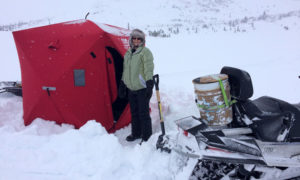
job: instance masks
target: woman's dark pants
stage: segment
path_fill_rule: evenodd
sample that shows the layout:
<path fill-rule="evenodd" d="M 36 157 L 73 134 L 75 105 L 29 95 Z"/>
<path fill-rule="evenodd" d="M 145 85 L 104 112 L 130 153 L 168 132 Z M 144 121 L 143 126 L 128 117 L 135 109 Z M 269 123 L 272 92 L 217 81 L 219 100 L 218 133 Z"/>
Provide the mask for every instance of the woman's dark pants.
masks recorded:
<path fill-rule="evenodd" d="M 133 91 L 129 90 L 128 98 L 129 100 L 131 112 L 132 120 L 131 119 L 132 129 L 132 135 L 135 137 L 141 137 L 143 141 L 147 141 L 152 134 L 152 128 L 151 119 L 149 111 L 149 106 L 150 98 L 152 97 L 147 97 L 146 90 L 147 89 L 140 89 L 142 90 Z"/>

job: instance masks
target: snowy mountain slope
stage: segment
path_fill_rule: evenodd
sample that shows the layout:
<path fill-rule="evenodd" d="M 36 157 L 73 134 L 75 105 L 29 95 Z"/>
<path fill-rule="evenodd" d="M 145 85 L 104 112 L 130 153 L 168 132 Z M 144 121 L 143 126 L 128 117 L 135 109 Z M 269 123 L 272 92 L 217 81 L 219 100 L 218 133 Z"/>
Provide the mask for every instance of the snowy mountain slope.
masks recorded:
<path fill-rule="evenodd" d="M 81 1 L 77 0 L 72 2 L 55 0 L 42 2 L 35 0 L 29 0 L 25 2 L 15 0 L 11 1 L 7 1 L 1 10 L 0 15 L 0 30 L 9 29 L 10 25 L 14 29 L 20 29 L 29 27 L 57 23 L 77 19 L 83 19 L 88 12 L 90 12 L 88 19 L 100 22 L 108 22 L 113 25 L 132 28 L 137 27 L 141 28 L 147 31 L 152 31 L 164 30 L 167 35 L 185 32 L 194 33 L 203 30 L 209 30 L 218 31 L 222 30 L 242 31 L 246 31 L 257 28 L 256 24 L 263 21 L 271 22 L 281 27 L 300 26 L 297 24 L 290 24 L 285 21 L 288 18 L 295 18 L 295 22 L 299 20 L 300 12 L 299 1 L 295 0 L 289 0 L 285 1 L 279 0 L 266 0 L 262 1 L 258 0 L 249 1 L 225 0 L 157 0 L 149 1 L 129 0 L 125 1 L 115 0 L 104 0 L 100 1 L 96 0 Z"/>
<path fill-rule="evenodd" d="M 155 59 L 155 73 L 159 73 L 161 78 L 160 89 L 167 134 L 174 135 L 178 132 L 174 120 L 190 115 L 199 116 L 194 100 L 192 80 L 197 77 L 205 75 L 218 73 L 224 65 L 241 68 L 249 72 L 252 77 L 254 88 L 254 98 L 266 95 L 272 96 L 293 103 L 299 103 L 300 76 L 299 22 L 300 0 L 255 0 L 251 1 L 223 0 L 203 0 L 199 1 L 181 0 L 156 0 L 150 1 L 130 0 L 126 1 L 116 0 L 60 1 L 56 0 L 48 1 L 27 0 L 26 2 L 14 0 L 4 2 L 0 8 L 0 81 L 9 80 L 21 80 L 18 58 L 11 32 L 4 29 L 10 27 L 15 30 L 44 25 L 77 19 L 81 19 L 90 11 L 89 19 L 123 27 L 140 28 L 148 33 L 147 45 L 153 52 Z M 183 159 L 175 154 L 170 155 L 158 152 L 155 148 L 155 144 L 160 131 L 158 112 L 155 94 L 151 100 L 153 130 L 154 134 L 149 141 L 141 146 L 137 145 L 138 142 L 130 143 L 123 141 L 130 132 L 130 126 L 120 130 L 114 134 L 107 134 L 101 126 L 93 121 L 88 122 L 85 126 L 78 130 L 69 125 L 60 126 L 48 121 L 37 119 L 32 125 L 25 127 L 22 120 L 22 99 L 8 94 L 0 94 L 0 179 L 188 179 L 196 160 L 188 160 L 187 165 L 183 166 Z M 150 33 L 162 31 L 170 38 L 151 37 Z M 278 173 L 271 173 L 266 177 L 276 179 Z"/>

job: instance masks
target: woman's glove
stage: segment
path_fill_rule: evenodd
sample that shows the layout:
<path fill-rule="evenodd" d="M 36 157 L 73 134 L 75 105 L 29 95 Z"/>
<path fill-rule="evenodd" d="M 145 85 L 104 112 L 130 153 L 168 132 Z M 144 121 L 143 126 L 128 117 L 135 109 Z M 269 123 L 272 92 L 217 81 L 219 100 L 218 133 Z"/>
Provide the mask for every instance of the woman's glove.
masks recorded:
<path fill-rule="evenodd" d="M 124 98 L 126 97 L 127 93 L 127 88 L 123 81 L 121 79 L 119 86 L 118 92 L 118 96 L 123 99 Z"/>
<path fill-rule="evenodd" d="M 152 91 L 154 83 L 153 84 L 153 80 L 150 80 L 146 81 L 146 87 L 147 85 L 146 92 L 146 97 L 150 99 L 152 95 Z"/>

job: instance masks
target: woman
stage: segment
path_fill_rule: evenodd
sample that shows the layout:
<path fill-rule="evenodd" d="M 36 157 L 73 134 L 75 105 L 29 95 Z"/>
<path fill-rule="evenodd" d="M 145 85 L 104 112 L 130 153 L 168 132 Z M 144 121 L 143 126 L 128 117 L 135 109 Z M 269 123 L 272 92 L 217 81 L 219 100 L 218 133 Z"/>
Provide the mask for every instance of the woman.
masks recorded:
<path fill-rule="evenodd" d="M 145 45 L 145 35 L 140 29 L 135 29 L 131 32 L 129 42 L 130 46 L 124 57 L 124 61 L 122 79 L 120 83 L 119 90 L 119 96 L 124 98 L 127 94 L 126 88 L 128 91 L 128 97 L 131 111 L 131 115 L 132 119 L 131 122 L 132 126 L 131 133 L 126 139 L 128 141 L 133 141 L 137 139 L 142 138 L 142 142 L 147 141 L 152 134 L 152 129 L 151 120 L 149 112 L 149 102 L 152 95 L 153 83 L 153 73 L 154 67 L 153 60 L 153 56 L 151 52 Z"/>

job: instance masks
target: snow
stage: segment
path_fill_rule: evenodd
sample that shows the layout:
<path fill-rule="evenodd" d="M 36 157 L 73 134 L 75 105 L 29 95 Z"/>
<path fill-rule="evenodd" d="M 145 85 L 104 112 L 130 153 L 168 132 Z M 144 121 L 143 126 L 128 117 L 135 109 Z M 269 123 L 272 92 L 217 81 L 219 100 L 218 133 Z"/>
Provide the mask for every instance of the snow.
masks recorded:
<path fill-rule="evenodd" d="M 21 79 L 20 65 L 19 64 L 17 51 L 14 42 L 13 37 L 11 32 L 4 32 L 0 31 L 0 35 L 1 43 L 0 41 L 1 56 L 0 63 L 1 61 L 0 72 L 0 81 L 4 81 L 2 80 L 9 81 L 20 81 Z"/>
<path fill-rule="evenodd" d="M 147 32 L 146 44 L 151 50 L 155 59 L 155 73 L 160 74 L 160 93 L 167 135 L 176 135 L 178 131 L 175 120 L 192 115 L 199 117 L 199 112 L 194 102 L 195 95 L 192 80 L 201 76 L 219 73 L 223 66 L 232 66 L 246 70 L 251 76 L 254 89 L 253 99 L 266 95 L 287 101 L 291 103 L 299 103 L 300 96 L 298 92 L 300 88 L 299 70 L 300 64 L 300 50 L 299 46 L 300 38 L 300 0 L 255 0 L 249 1 L 227 0 L 204 0 L 198 1 L 184 0 L 155 0 L 151 1 L 131 0 L 126 1 L 116 0 L 61 1 L 57 0 L 48 1 L 28 0 L 24 2 L 16 0 L 2 2 L 0 9 L 0 81 L 21 81 L 21 73 L 16 49 L 11 31 L 24 29 L 61 22 L 76 23 L 81 23 L 86 14 L 90 12 L 88 19 L 92 20 L 109 32 L 113 30 L 107 24 L 133 29 L 138 28 Z M 22 118 L 22 98 L 7 94 L 0 94 L 0 179 L 134 179 L 188 179 L 196 161 L 195 159 L 185 160 L 175 153 L 169 154 L 156 150 L 155 145 L 160 132 L 159 118 L 155 92 L 151 100 L 153 135 L 148 142 L 139 145 L 137 141 L 130 143 L 125 141 L 125 137 L 130 133 L 130 126 L 124 128 L 113 134 L 108 134 L 101 125 L 92 120 L 78 130 L 67 124 L 60 125 L 41 119 L 37 119 L 30 125 L 25 127 Z M 265 176 L 265 179 L 280 179 L 280 171 Z M 299 173 L 299 169 L 295 168 L 289 171 L 289 175 Z M 155 32 L 159 32 L 156 38 L 149 35 Z M 112 31 L 116 34 L 124 33 L 119 31 Z"/>
<path fill-rule="evenodd" d="M 129 36 L 131 31 L 130 31 L 126 29 L 118 29 L 114 27 L 108 26 L 110 25 L 98 23 L 97 25 L 106 32 L 107 32 L 114 35 L 119 36 Z"/>
<path fill-rule="evenodd" d="M 72 21 L 63 23 L 67 25 L 70 24 L 81 24 L 87 21 L 85 19 L 81 19 L 79 20 Z"/>

